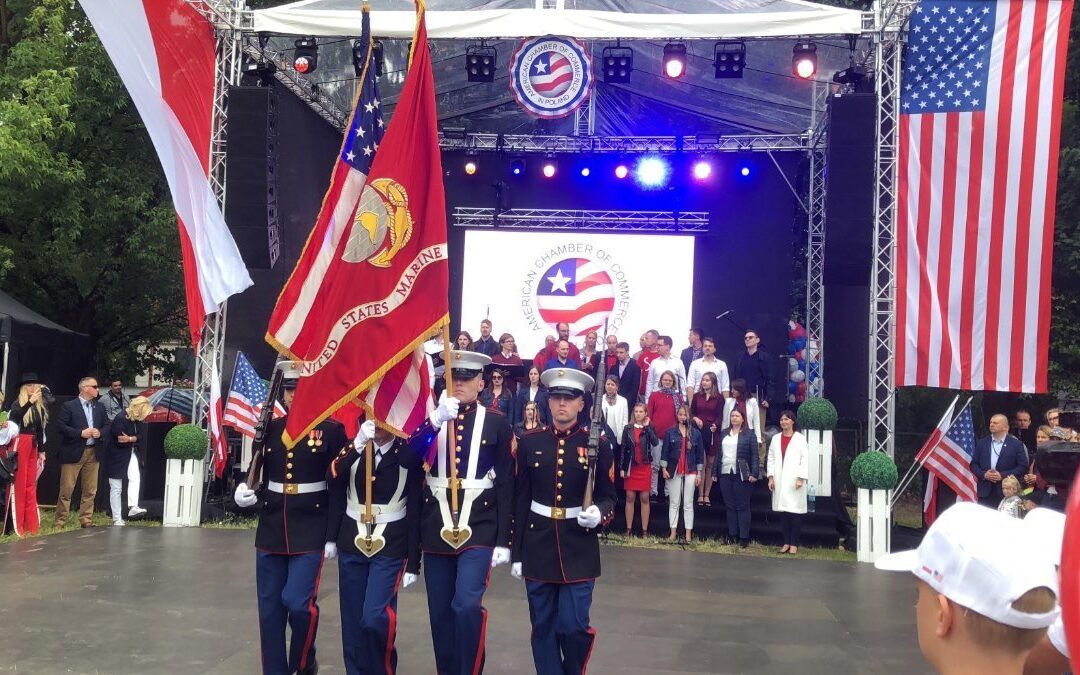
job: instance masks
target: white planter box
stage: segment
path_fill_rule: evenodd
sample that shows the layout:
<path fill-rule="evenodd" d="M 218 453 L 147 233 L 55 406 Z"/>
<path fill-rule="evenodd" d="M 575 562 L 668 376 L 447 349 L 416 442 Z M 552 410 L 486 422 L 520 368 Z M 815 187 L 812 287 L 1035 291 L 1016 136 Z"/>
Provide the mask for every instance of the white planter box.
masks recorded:
<path fill-rule="evenodd" d="M 810 429 L 803 431 L 807 438 L 809 453 L 809 482 L 816 487 L 816 497 L 832 496 L 831 482 L 833 446 L 833 431 L 827 430 Z"/>
<path fill-rule="evenodd" d="M 892 490 L 878 490 L 858 489 L 857 518 L 857 561 L 872 563 L 889 551 L 891 546 L 891 515 L 889 504 L 892 494 Z"/>
<path fill-rule="evenodd" d="M 206 462 L 202 460 L 189 460 L 167 459 L 163 525 L 167 527 L 184 527 L 189 526 L 198 527 L 200 523 Z"/>

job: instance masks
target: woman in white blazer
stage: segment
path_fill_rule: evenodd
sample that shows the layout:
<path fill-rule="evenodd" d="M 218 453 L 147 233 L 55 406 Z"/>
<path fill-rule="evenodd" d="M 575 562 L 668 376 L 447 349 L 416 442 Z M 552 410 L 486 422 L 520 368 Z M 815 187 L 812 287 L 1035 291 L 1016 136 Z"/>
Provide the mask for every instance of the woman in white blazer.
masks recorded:
<path fill-rule="evenodd" d="M 789 410 L 783 410 L 779 419 L 781 431 L 771 439 L 768 456 L 767 476 L 769 489 L 772 493 L 772 510 L 779 514 L 783 539 L 783 546 L 779 553 L 797 554 L 802 516 L 807 512 L 808 445 L 804 436 L 795 430 L 796 414 Z"/>
<path fill-rule="evenodd" d="M 722 420 L 729 420 L 731 412 L 737 405 L 743 413 L 746 427 L 753 431 L 759 444 L 763 443 L 762 431 L 759 419 L 760 411 L 757 399 L 753 397 L 749 397 L 746 390 L 746 383 L 744 379 L 740 378 L 731 382 L 731 389 L 732 395 L 725 400 Z"/>
<path fill-rule="evenodd" d="M 611 439 L 613 446 L 621 440 L 623 429 L 628 425 L 628 405 L 626 399 L 618 394 L 618 387 L 619 381 L 617 376 L 611 375 L 605 379 L 605 395 L 602 401 L 602 410 L 605 421 L 612 434 Z"/>

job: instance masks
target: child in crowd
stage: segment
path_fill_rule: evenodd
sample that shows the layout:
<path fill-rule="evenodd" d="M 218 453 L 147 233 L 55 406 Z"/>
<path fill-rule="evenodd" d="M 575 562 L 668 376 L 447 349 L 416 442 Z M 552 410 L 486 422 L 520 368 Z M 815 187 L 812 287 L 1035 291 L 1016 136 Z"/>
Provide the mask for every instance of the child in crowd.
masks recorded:
<path fill-rule="evenodd" d="M 677 527 L 681 505 L 687 542 L 691 542 L 694 517 L 694 496 L 696 487 L 700 485 L 704 468 L 704 453 L 701 435 L 698 429 L 689 424 L 689 408 L 684 402 L 676 411 L 677 424 L 665 434 L 660 463 L 669 498 L 669 520 L 670 534 L 667 541 L 675 541 L 677 537 Z"/>
<path fill-rule="evenodd" d="M 645 403 L 636 403 L 633 410 L 632 422 L 624 427 L 621 442 L 620 476 L 623 480 L 626 493 L 625 516 L 626 520 L 626 536 L 632 536 L 635 503 L 639 503 L 640 507 L 643 536 L 647 535 L 650 512 L 649 496 L 652 470 L 651 465 L 651 449 L 658 442 L 656 432 L 651 423 Z"/>
<path fill-rule="evenodd" d="M 1023 501 L 1020 495 L 1020 485 L 1018 479 L 1012 475 L 1008 475 L 1002 482 L 1002 492 L 1004 497 L 998 505 L 997 510 L 1006 514 L 1014 518 L 1022 518 Z"/>

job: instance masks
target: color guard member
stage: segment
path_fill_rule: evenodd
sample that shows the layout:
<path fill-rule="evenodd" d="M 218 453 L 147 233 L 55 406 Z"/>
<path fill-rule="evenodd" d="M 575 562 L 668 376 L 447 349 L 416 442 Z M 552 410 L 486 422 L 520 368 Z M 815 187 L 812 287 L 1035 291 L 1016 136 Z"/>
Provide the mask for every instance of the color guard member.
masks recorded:
<path fill-rule="evenodd" d="M 406 587 L 416 581 L 420 569 L 419 524 L 422 473 L 419 460 L 406 442 L 368 420 L 363 423 L 353 445 L 341 451 L 330 467 L 330 531 L 335 538 L 338 555 L 341 619 L 345 671 L 350 675 L 396 672 L 397 656 L 395 644 L 398 586 Z M 368 442 L 373 443 L 368 457 Z"/>
<path fill-rule="evenodd" d="M 318 671 L 315 655 L 315 643 L 319 614 L 316 602 L 324 555 L 329 558 L 334 556 L 333 536 L 328 533 L 329 498 L 326 477 L 331 462 L 347 444 L 348 440 L 340 423 L 329 419 L 321 423 L 290 449 L 286 449 L 281 439 L 287 416 L 270 421 L 267 433 L 263 471 L 265 487 L 259 491 L 263 500 L 256 535 L 256 575 L 260 629 L 262 670 L 265 675 L 313 674 Z M 277 365 L 285 371 L 282 394 L 286 408 L 291 408 L 299 374 L 299 365 L 285 362 Z M 244 483 L 236 487 L 234 498 L 239 507 L 255 506 L 260 497 Z M 287 657 L 285 649 L 286 623 L 292 629 Z"/>
<path fill-rule="evenodd" d="M 615 512 L 614 457 L 606 438 L 599 440 L 591 505 L 584 505 L 590 473 L 588 458 L 589 428 L 578 423 L 585 392 L 592 389 L 593 377 L 575 369 L 556 368 L 543 372 L 542 379 L 548 390 L 552 426 L 525 434 L 518 443 L 515 491 L 517 535 L 514 539 L 512 575 L 525 581 L 532 625 L 532 648 L 536 672 L 540 675 L 584 673 L 595 637 L 589 617 L 595 579 L 601 575 L 597 526 L 610 521 Z"/>
<path fill-rule="evenodd" d="M 477 397 L 483 385 L 482 372 L 491 359 L 482 353 L 454 350 L 449 364 L 454 388 L 410 439 L 410 445 L 423 457 L 426 474 L 421 517 L 421 547 L 424 553 L 425 579 L 437 672 L 441 675 L 473 675 L 483 672 L 487 613 L 481 604 L 492 568 L 509 562 L 513 504 L 514 462 L 510 449 L 511 429 L 504 415 L 477 405 Z"/>

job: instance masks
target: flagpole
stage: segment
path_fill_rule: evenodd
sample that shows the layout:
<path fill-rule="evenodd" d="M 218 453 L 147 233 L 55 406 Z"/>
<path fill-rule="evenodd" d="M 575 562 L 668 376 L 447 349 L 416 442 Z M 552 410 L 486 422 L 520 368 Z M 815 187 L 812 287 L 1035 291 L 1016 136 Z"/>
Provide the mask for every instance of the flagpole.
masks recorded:
<path fill-rule="evenodd" d="M 451 496 L 451 513 L 454 529 L 458 530 L 459 503 L 457 487 L 459 483 L 457 465 L 456 421 L 451 419 L 448 423 L 447 446 L 447 456 L 449 465 L 450 477 L 449 483 Z M 454 396 L 449 326 L 445 324 L 442 328 L 443 345 L 445 390 L 447 396 Z"/>

